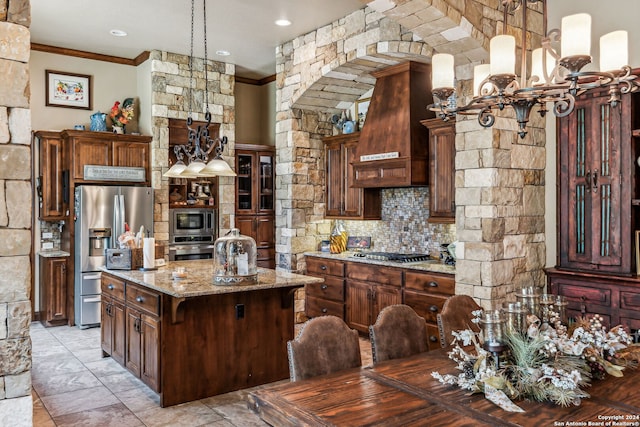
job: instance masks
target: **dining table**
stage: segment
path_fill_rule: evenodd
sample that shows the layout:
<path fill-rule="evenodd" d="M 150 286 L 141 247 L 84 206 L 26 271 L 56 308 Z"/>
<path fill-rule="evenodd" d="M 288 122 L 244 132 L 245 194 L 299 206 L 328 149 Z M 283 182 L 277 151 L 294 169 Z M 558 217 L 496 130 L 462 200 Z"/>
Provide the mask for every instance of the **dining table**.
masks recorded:
<path fill-rule="evenodd" d="M 509 412 L 492 403 L 481 393 L 472 393 L 454 386 L 442 384 L 432 376 L 432 372 L 456 375 L 460 372 L 445 350 L 435 350 L 400 359 L 389 360 L 370 366 L 349 369 L 300 381 L 279 383 L 255 390 L 248 395 L 248 406 L 271 426 L 404 426 L 523 426 L 527 427 L 614 426 L 640 426 L 640 372 L 634 369 L 625 369 L 623 377 L 607 377 L 601 380 L 593 380 L 587 391 L 591 397 L 580 400 L 580 404 L 564 407 L 548 402 L 521 400 L 514 401 L 525 412 Z"/>

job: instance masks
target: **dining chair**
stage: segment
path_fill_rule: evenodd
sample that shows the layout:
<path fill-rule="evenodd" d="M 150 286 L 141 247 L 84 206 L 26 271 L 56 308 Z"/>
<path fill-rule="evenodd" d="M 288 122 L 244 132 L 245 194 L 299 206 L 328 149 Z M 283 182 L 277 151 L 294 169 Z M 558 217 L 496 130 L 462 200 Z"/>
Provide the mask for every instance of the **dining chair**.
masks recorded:
<path fill-rule="evenodd" d="M 452 331 L 468 329 L 478 332 L 480 329 L 478 324 L 472 322 L 473 316 L 473 311 L 482 309 L 475 301 L 472 297 L 465 295 L 455 295 L 450 297 L 445 301 L 442 311 L 437 316 L 437 321 L 440 339 L 441 347 L 445 348 L 450 346 L 453 341 Z"/>
<path fill-rule="evenodd" d="M 292 382 L 349 368 L 358 367 L 362 365 L 358 335 L 357 331 L 350 328 L 342 319 L 335 316 L 327 315 L 313 318 L 305 322 L 295 339 L 287 342 L 290 376 Z"/>
<path fill-rule="evenodd" d="M 387 360 L 401 358 L 428 351 L 427 338 L 427 327 L 425 319 L 418 315 L 409 305 L 399 304 L 385 307 L 379 314 L 374 325 L 369 325 L 369 333 L 372 350 L 373 364 Z"/>

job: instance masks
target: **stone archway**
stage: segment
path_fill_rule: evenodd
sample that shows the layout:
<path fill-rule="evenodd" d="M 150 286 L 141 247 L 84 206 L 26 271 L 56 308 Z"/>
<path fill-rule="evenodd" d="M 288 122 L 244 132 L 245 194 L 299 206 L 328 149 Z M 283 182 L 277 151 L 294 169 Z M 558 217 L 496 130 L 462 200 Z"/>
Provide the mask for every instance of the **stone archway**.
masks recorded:
<path fill-rule="evenodd" d="M 276 248 L 279 268 L 296 271 L 305 269 L 298 256 L 317 247 L 317 236 L 328 233 L 328 223 L 323 220 L 322 137 L 331 133 L 329 118 L 332 114 L 349 106 L 375 83 L 368 74 L 373 70 L 411 59 L 429 63 L 433 51 L 452 53 L 456 58 L 457 91 L 459 102 L 464 103 L 471 93 L 473 65 L 487 59 L 489 38 L 498 33 L 514 34 L 519 41 L 521 30 L 515 16 L 504 26 L 498 0 L 392 0 L 386 10 L 376 11 L 368 7 L 277 48 L 276 134 L 277 158 Z M 455 293 L 472 295 L 488 308 L 504 299 L 519 284 L 544 285 L 544 174 L 545 144 L 544 121 L 534 116 L 528 126 L 529 134 L 523 141 L 518 139 L 513 121 L 499 116 L 491 129 L 482 129 L 475 119 L 460 117 L 456 126 L 456 221 L 459 258 Z M 541 8 L 530 13 L 528 42 L 535 43 L 543 30 Z"/>

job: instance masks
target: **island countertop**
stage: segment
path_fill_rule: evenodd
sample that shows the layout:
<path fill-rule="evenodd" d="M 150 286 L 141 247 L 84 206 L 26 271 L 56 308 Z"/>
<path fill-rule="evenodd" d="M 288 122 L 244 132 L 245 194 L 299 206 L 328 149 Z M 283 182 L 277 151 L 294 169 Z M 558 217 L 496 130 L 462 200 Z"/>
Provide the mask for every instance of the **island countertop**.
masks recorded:
<path fill-rule="evenodd" d="M 147 271 L 137 270 L 114 270 L 103 267 L 102 271 L 117 277 L 149 288 L 177 298 L 188 298 L 207 295 L 224 294 L 276 288 L 305 286 L 304 285 L 314 283 L 321 283 L 323 279 L 287 272 L 268 269 L 258 268 L 258 282 L 254 284 L 226 285 L 214 285 L 213 280 L 213 260 L 194 260 L 190 261 L 169 262 L 166 266 L 160 267 L 156 270 Z M 183 279 L 173 279 L 172 273 L 178 267 L 186 267 L 187 277 Z"/>

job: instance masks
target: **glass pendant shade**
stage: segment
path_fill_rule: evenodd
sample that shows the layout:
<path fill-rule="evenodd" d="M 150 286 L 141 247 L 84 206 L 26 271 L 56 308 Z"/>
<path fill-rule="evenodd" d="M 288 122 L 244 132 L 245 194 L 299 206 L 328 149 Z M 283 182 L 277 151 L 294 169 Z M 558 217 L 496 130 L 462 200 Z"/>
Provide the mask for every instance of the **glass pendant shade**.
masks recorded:
<path fill-rule="evenodd" d="M 590 56 L 591 38 L 591 15 L 584 13 L 565 16 L 561 22 L 561 49 L 560 53 L 563 58 L 583 55 Z"/>
<path fill-rule="evenodd" d="M 450 54 L 435 54 L 432 58 L 432 88 L 450 88 L 454 87 L 454 57 Z"/>
<path fill-rule="evenodd" d="M 515 75 L 515 37 L 508 35 L 500 35 L 492 38 L 490 42 L 490 74 L 494 76 L 504 74 Z"/>
<path fill-rule="evenodd" d="M 181 174 L 180 177 L 197 177 L 202 176 L 198 173 L 205 167 L 205 163 L 200 160 L 192 160 L 186 168 Z"/>
<path fill-rule="evenodd" d="M 534 77 L 537 77 L 537 81 L 532 81 L 535 87 L 546 83 L 545 79 L 544 66 L 546 65 L 546 76 L 550 78 L 552 73 L 555 66 L 555 60 L 550 52 L 546 51 L 546 64 L 543 64 L 543 55 L 546 50 L 542 48 L 538 48 L 533 50 L 532 55 L 532 62 L 531 79 L 535 80 Z"/>
<path fill-rule="evenodd" d="M 236 176 L 236 174 L 231 168 L 227 162 L 220 158 L 214 158 L 199 172 L 201 176 Z"/>
<path fill-rule="evenodd" d="M 605 71 L 618 70 L 628 64 L 628 35 L 627 31 L 619 30 L 603 35 L 600 39 L 600 71 Z"/>
<path fill-rule="evenodd" d="M 473 97 L 481 95 L 482 89 L 480 86 L 483 81 L 489 76 L 490 72 L 490 64 L 481 64 L 474 67 L 473 90 Z"/>
<path fill-rule="evenodd" d="M 167 172 L 163 174 L 164 177 L 175 178 L 179 178 L 183 176 L 184 175 L 181 175 L 187 167 L 184 163 L 183 161 L 179 160 L 173 165 L 171 167 Z"/>

